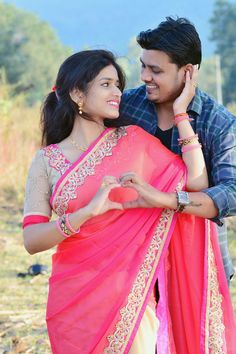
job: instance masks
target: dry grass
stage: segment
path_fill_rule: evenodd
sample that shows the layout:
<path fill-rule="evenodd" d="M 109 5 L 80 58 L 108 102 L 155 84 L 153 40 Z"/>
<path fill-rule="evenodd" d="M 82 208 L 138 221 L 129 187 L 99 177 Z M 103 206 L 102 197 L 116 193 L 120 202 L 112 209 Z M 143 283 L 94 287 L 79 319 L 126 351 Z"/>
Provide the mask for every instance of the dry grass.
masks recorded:
<path fill-rule="evenodd" d="M 52 250 L 33 256 L 29 256 L 24 249 L 22 242 L 20 221 L 21 219 L 21 213 L 12 203 L 7 207 L 1 207 L 0 212 L 0 257 L 1 261 L 0 280 L 0 292 L 1 296 L 0 307 L 0 353 L 9 354 L 24 353 L 43 354 L 47 354 L 51 353 L 45 325 L 45 313 L 47 294 L 47 286 L 49 274 L 34 277 L 28 276 L 21 278 L 17 277 L 17 273 L 26 271 L 31 264 L 38 263 L 46 265 L 50 268 Z M 230 246 L 236 264 L 236 247 L 235 234 L 231 229 Z M 231 289 L 235 310 L 236 312 L 236 280 L 233 280 Z"/>
<path fill-rule="evenodd" d="M 35 152 L 39 145 L 40 141 L 39 116 L 39 107 L 29 108 L 31 107 L 23 107 L 17 104 L 10 108 L 9 114 L 4 114 L 0 111 L 2 113 L 0 131 L 0 164 L 1 168 L 0 181 L 0 186 L 1 194 L 11 199 L 17 200 L 18 204 L 22 204 L 23 200 L 25 181 L 29 165 Z"/>
<path fill-rule="evenodd" d="M 0 280 L 0 292 L 1 296 L 0 307 L 0 353 L 6 353 L 10 354 L 17 353 L 23 353 L 44 354 L 51 353 L 45 325 L 45 313 L 47 294 L 48 275 L 39 275 L 35 277 L 27 276 L 23 278 L 16 277 L 18 272 L 26 272 L 29 266 L 34 263 L 39 263 L 46 264 L 50 268 L 51 251 L 41 255 L 29 256 L 24 249 L 22 241 L 20 221 L 21 221 L 21 212 L 12 203 L 7 207 L 1 207 L 0 214 L 0 257 L 1 261 Z M 3 201 L 1 199 L 1 206 Z"/>

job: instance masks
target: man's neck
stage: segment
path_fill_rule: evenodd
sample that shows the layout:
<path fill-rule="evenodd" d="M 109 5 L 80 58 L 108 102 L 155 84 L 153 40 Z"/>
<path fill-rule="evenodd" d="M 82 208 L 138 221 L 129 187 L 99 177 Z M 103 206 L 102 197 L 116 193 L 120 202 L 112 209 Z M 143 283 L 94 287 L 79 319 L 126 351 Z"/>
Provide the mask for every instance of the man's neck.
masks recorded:
<path fill-rule="evenodd" d="M 158 127 L 163 130 L 165 130 L 169 129 L 173 127 L 174 117 L 173 108 L 173 104 L 172 102 L 170 103 L 160 104 L 156 105 L 156 109 L 158 118 Z"/>

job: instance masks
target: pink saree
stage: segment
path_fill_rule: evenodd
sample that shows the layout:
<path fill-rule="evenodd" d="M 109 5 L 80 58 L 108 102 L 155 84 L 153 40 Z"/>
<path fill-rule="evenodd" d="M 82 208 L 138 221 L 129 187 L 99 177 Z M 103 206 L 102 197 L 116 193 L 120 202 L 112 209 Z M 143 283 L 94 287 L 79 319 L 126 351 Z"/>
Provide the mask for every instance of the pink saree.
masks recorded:
<path fill-rule="evenodd" d="M 160 298 L 157 308 L 157 315 L 160 321 L 160 326 L 157 336 L 157 353 L 199 354 L 214 353 L 234 353 L 236 346 L 234 317 L 213 223 L 188 215 L 179 215 L 171 209 L 139 209 L 121 211 L 110 211 L 102 215 L 91 219 L 82 225 L 79 233 L 62 242 L 53 256 L 52 274 L 50 279 L 47 312 L 47 324 L 53 354 L 73 354 L 128 353 L 157 278 L 159 283 Z M 100 186 L 103 176 L 110 175 L 118 177 L 129 170 L 135 172 L 158 189 L 170 192 L 184 188 L 185 178 L 185 168 L 181 159 L 168 150 L 155 138 L 136 126 L 131 126 L 126 128 L 108 128 L 78 160 L 67 169 L 58 182 L 51 199 L 51 205 L 58 215 L 75 211 L 88 203 Z M 110 199 L 121 202 L 136 198 L 136 192 L 130 189 L 116 188 L 110 194 Z"/>

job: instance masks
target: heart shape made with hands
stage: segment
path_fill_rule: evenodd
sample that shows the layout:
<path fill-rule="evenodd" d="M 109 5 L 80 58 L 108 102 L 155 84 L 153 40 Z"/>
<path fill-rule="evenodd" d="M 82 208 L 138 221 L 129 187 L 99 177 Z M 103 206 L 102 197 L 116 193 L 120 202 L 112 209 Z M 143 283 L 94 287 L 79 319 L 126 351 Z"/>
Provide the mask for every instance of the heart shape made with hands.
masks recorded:
<path fill-rule="evenodd" d="M 137 199 L 139 195 L 138 196 L 138 192 L 134 189 L 127 186 L 128 187 L 123 187 L 116 187 L 111 190 L 108 197 L 112 202 L 123 203 L 128 201 L 132 201 Z M 120 182 L 122 175 L 121 177 L 117 179 Z"/>
<path fill-rule="evenodd" d="M 108 198 L 113 202 L 124 203 L 124 202 L 136 200 L 138 197 L 138 193 L 134 189 L 127 187 L 116 187 L 110 191 Z"/>

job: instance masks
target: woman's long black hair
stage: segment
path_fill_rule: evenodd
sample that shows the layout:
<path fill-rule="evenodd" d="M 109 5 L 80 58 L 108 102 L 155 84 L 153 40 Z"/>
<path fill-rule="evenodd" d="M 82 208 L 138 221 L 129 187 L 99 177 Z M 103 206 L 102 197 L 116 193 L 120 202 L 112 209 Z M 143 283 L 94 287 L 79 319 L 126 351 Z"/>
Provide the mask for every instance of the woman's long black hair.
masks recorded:
<path fill-rule="evenodd" d="M 99 74 L 101 70 L 107 66 L 112 65 L 116 68 L 120 84 L 120 90 L 123 91 L 125 86 L 125 76 L 121 68 L 116 62 L 114 55 L 110 51 L 102 50 L 86 50 L 74 54 L 67 58 L 61 66 L 58 73 L 55 85 L 55 90 L 48 94 L 44 102 L 41 113 L 42 139 L 42 144 L 46 145 L 58 143 L 70 135 L 73 127 L 75 118 L 79 111 L 77 104 L 70 98 L 70 92 L 77 88 L 85 94 L 89 83 Z M 82 114 L 83 119 L 92 119 L 87 114 Z M 107 120 L 107 125 L 111 126 L 112 124 L 111 120 Z M 117 126 L 117 122 L 114 121 L 114 126 Z"/>

